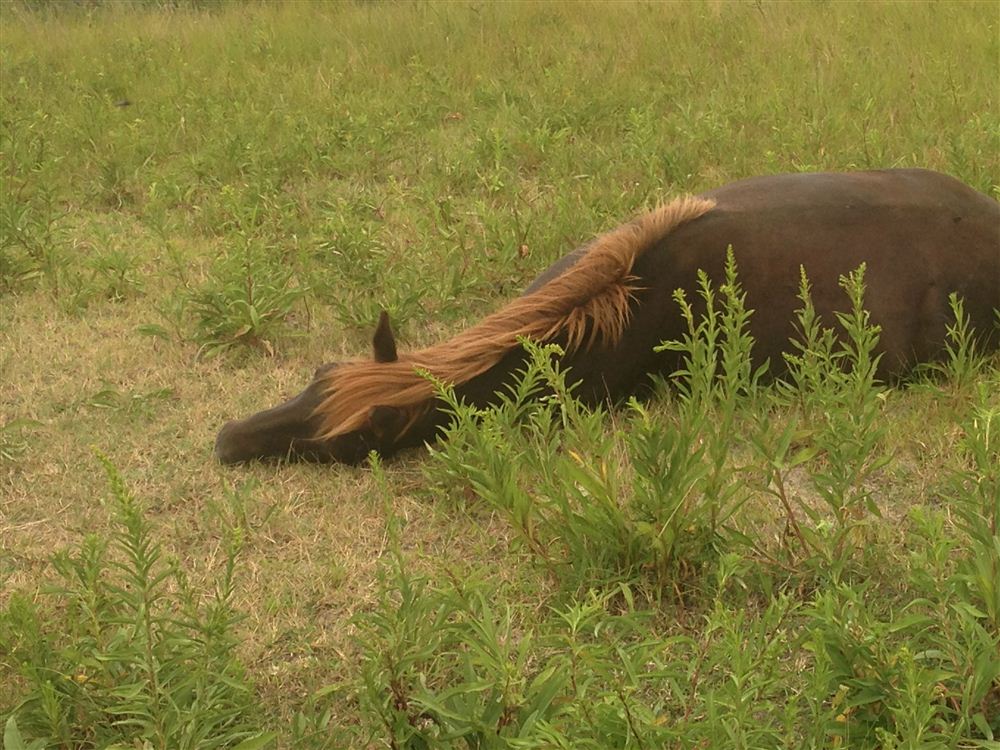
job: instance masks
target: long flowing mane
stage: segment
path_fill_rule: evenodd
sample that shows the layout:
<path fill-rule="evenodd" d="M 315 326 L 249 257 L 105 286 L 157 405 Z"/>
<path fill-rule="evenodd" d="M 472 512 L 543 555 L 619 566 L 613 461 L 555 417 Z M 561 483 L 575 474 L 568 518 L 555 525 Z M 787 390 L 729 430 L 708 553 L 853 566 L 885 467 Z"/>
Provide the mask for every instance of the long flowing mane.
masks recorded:
<path fill-rule="evenodd" d="M 334 368 L 324 377 L 325 397 L 315 412 L 323 417 L 319 437 L 330 438 L 362 428 L 372 407 L 381 405 L 399 407 L 409 414 L 407 430 L 430 404 L 435 386 L 421 373 L 425 371 L 444 382 L 454 385 L 464 384 L 493 367 L 524 338 L 545 343 L 559 337 L 567 353 L 594 345 L 613 346 L 619 341 L 631 317 L 630 301 L 639 288 L 631 270 L 636 259 L 650 246 L 681 225 L 702 215 L 715 206 L 714 201 L 686 196 L 663 205 L 595 239 L 576 263 L 529 295 L 519 297 L 485 319 L 448 340 L 401 357 L 393 362 L 350 362 Z"/>

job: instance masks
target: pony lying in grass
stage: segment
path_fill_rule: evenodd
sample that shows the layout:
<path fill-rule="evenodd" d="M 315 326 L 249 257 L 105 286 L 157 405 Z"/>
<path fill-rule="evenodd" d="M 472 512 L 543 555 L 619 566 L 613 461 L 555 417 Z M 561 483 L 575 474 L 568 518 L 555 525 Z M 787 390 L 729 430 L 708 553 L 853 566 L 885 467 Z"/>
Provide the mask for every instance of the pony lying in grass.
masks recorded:
<path fill-rule="evenodd" d="M 374 360 L 323 365 L 303 392 L 282 405 L 225 425 L 218 435 L 215 452 L 223 464 L 282 457 L 358 464 L 373 450 L 385 456 L 433 440 L 448 418 L 426 373 L 455 387 L 458 398 L 479 406 L 489 405 L 522 367 L 525 357 L 519 338 L 559 344 L 565 353 L 561 363 L 582 402 L 615 401 L 645 388 L 651 374 L 669 374 L 680 365 L 677 352 L 653 350 L 661 341 L 681 338 L 685 325 L 671 293 L 676 289 L 695 290 L 699 268 L 717 283 L 722 279 L 727 250 L 732 245 L 752 315 L 749 333 L 755 338 L 754 360 L 780 367 L 794 331 L 801 268 L 809 278 L 815 311 L 829 321 L 848 304 L 839 278 L 866 263 L 867 307 L 873 324 L 880 326 L 880 375 L 891 376 L 941 355 L 950 318 L 949 293 L 958 293 L 984 347 L 995 348 L 1000 341 L 993 319 L 1000 304 L 1000 204 L 948 176 L 925 170 L 908 169 L 849 173 L 792 174 L 745 179 L 698 196 L 674 200 L 590 242 L 549 267 L 520 297 L 452 339 L 412 353 L 398 354 L 388 318 L 383 314 L 374 336 Z"/>

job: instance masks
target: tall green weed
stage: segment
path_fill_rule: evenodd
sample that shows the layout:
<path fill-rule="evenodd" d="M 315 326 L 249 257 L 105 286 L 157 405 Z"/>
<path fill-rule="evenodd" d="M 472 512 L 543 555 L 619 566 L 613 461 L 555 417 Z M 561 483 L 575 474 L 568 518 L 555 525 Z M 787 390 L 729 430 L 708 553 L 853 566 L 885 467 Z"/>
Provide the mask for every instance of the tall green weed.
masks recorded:
<path fill-rule="evenodd" d="M 849 311 L 835 313 L 841 331 L 825 327 L 812 304 L 810 283 L 802 270 L 799 295 L 802 306 L 797 313 L 798 338 L 791 341 L 794 351 L 785 354 L 788 378 L 777 383 L 778 399 L 794 409 L 787 423 L 779 427 L 764 418 L 758 424 L 751 441 L 765 476 L 765 491 L 779 502 L 787 528 L 785 539 L 785 563 L 799 570 L 808 569 L 834 580 L 857 565 L 856 554 L 864 550 L 867 524 L 880 513 L 872 488 L 872 479 L 892 458 L 882 448 L 885 429 L 882 417 L 887 393 L 877 380 L 879 330 L 864 307 L 864 265 L 839 280 L 852 305 Z M 790 490 L 789 478 L 805 473 L 816 496 Z"/>
<path fill-rule="evenodd" d="M 265 747 L 274 735 L 259 731 L 251 683 L 234 654 L 238 616 L 231 606 L 240 538 L 229 538 L 225 569 L 212 598 L 203 604 L 176 563 L 166 559 L 138 500 L 130 493 L 115 467 L 102 458 L 111 486 L 117 527 L 110 539 L 87 536 L 76 553 L 59 552 L 52 561 L 62 583 L 39 602 L 26 595 L 14 595 L 0 619 L 0 643 L 24 685 L 24 698 L 12 711 L 7 730 L 27 746 L 143 746 L 167 748 Z"/>

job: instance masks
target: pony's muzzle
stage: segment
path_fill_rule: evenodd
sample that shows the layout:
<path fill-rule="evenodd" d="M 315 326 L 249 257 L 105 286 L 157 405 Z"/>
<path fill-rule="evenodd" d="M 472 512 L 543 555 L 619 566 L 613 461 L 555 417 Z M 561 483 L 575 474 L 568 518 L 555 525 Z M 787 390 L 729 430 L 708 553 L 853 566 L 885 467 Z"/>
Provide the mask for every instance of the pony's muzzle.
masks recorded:
<path fill-rule="evenodd" d="M 239 447 L 238 431 L 238 423 L 233 420 L 223 425 L 218 434 L 215 442 L 214 451 L 216 458 L 223 464 L 230 465 L 244 462 L 249 459 L 245 451 L 241 451 Z"/>

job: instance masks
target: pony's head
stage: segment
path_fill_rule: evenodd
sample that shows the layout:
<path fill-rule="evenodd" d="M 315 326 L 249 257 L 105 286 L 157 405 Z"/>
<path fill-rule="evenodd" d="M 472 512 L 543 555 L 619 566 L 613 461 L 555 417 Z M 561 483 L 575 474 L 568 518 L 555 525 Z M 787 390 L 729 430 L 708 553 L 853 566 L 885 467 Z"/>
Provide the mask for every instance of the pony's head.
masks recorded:
<path fill-rule="evenodd" d="M 333 362 L 317 369 L 310 384 L 298 395 L 284 403 L 242 419 L 228 422 L 221 429 L 215 442 L 215 454 L 223 464 L 242 463 L 257 459 L 281 459 L 354 464 L 361 463 L 372 450 L 386 455 L 394 450 L 397 438 L 410 421 L 404 410 L 388 405 L 369 406 L 349 428 L 332 434 L 322 408 L 338 395 L 331 391 L 331 377 L 339 368 L 358 367 L 361 363 L 342 365 Z M 398 361 L 396 346 L 388 316 L 383 312 L 373 338 L 374 363 L 389 363 Z"/>

